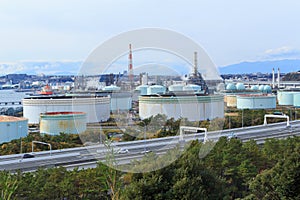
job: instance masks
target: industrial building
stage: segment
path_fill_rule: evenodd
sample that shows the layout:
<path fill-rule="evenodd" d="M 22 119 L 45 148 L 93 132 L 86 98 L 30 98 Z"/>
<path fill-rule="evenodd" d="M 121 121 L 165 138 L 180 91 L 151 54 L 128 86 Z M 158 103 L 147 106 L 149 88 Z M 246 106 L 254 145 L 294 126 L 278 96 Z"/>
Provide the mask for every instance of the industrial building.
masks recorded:
<path fill-rule="evenodd" d="M 8 142 L 14 139 L 18 139 L 24 137 L 26 137 L 28 133 L 28 121 L 26 118 L 22 118 L 9 116 L 1 115 L 0 118 L 0 143 Z"/>
<path fill-rule="evenodd" d="M 149 118 L 158 114 L 163 114 L 167 116 L 167 118 L 172 118 L 177 119 L 182 118 L 186 118 L 191 121 L 197 121 L 209 119 L 220 118 L 224 118 L 224 100 L 223 95 L 209 95 L 201 94 L 185 93 L 179 94 L 179 93 L 175 95 L 173 94 L 150 95 L 140 96 L 139 99 L 139 114 L 141 119 Z"/>
<path fill-rule="evenodd" d="M 238 95 L 236 99 L 237 107 L 239 109 L 271 109 L 276 108 L 276 96 L 274 95 Z"/>
<path fill-rule="evenodd" d="M 48 112 L 86 112 L 87 123 L 93 123 L 105 121 L 109 120 L 110 114 L 110 96 L 101 96 L 73 95 L 71 96 L 36 96 L 28 97 L 23 99 L 23 116 L 28 118 L 28 124 L 39 124 L 40 120 L 40 114 Z"/>
<path fill-rule="evenodd" d="M 86 113 L 82 112 L 49 112 L 45 113 L 40 114 L 40 133 L 44 134 L 55 135 L 59 135 L 60 133 L 73 134 L 78 134 L 83 133 L 86 129 L 87 120 L 86 122 L 87 117 Z"/>

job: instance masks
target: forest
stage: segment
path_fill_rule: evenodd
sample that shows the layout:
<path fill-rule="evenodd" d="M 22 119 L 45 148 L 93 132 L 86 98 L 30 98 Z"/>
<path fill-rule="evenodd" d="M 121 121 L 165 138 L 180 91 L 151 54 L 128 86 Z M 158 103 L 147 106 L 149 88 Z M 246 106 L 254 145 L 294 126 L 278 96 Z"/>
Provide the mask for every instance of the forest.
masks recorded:
<path fill-rule="evenodd" d="M 199 156 L 209 143 L 204 144 L 194 140 L 180 157 L 169 165 L 161 169 L 145 173 L 134 173 L 118 171 L 101 163 L 94 169 L 68 171 L 64 168 L 39 169 L 38 171 L 27 173 L 20 172 L 13 174 L 4 171 L 0 172 L 0 189 L 1 199 L 125 199 L 189 199 L 258 199 L 300 199 L 300 137 L 293 137 L 282 140 L 269 139 L 261 146 L 252 141 L 244 143 L 237 139 L 229 139 L 221 137 L 212 150 L 204 157 Z M 149 155 L 147 162 L 140 161 L 143 169 L 149 168 L 149 159 L 153 159 L 154 165 L 160 165 L 163 161 L 158 157 Z"/>

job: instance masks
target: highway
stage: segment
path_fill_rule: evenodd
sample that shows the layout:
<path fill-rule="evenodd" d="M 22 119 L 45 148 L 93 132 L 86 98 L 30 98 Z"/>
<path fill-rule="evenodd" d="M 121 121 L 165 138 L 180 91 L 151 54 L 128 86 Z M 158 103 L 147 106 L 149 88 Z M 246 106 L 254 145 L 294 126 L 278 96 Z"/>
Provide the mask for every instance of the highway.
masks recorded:
<path fill-rule="evenodd" d="M 185 134 L 182 140 L 179 136 L 152 139 L 127 142 L 119 142 L 111 143 L 109 148 L 103 144 L 76 148 L 72 148 L 57 150 L 48 151 L 38 152 L 34 152 L 34 158 L 22 158 L 24 154 L 19 154 L 0 156 L 0 170 L 7 170 L 13 172 L 20 170 L 25 172 L 34 171 L 41 167 L 48 168 L 62 166 L 68 169 L 72 169 L 76 167 L 80 169 L 90 167 L 95 167 L 98 161 L 105 162 L 108 152 L 114 151 L 115 159 L 120 165 L 129 163 L 133 160 L 139 160 L 145 155 L 141 152 L 145 150 L 149 150 L 153 152 L 157 155 L 165 154 L 169 149 L 173 149 L 179 144 L 184 144 L 190 141 L 198 139 L 200 141 L 204 141 L 204 133 L 194 133 L 192 134 Z M 244 142 L 254 139 L 259 144 L 263 144 L 266 138 L 286 138 L 291 136 L 300 135 L 300 120 L 296 121 L 290 121 L 290 125 L 288 128 L 285 122 L 271 124 L 240 128 L 219 131 L 207 132 L 208 140 L 217 141 L 222 136 L 227 136 L 232 133 Z M 128 153 L 117 153 L 121 149 L 128 149 Z"/>

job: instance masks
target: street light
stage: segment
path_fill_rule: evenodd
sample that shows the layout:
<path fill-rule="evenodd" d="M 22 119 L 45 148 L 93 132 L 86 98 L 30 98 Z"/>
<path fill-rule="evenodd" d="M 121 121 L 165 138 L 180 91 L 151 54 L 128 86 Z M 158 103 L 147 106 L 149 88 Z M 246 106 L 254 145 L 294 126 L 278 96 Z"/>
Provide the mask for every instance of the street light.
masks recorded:
<path fill-rule="evenodd" d="M 44 145 L 48 145 L 50 150 L 50 157 L 52 154 L 52 147 L 50 143 L 48 143 L 37 141 L 32 141 L 32 154 L 34 151 L 34 143 L 43 144 Z"/>
<path fill-rule="evenodd" d="M 242 127 L 243 129 L 244 121 L 244 109 L 242 109 Z"/>
<path fill-rule="evenodd" d="M 22 129 L 22 125 L 19 126 L 20 130 L 20 154 L 22 154 L 22 135 L 21 137 Z"/>
<path fill-rule="evenodd" d="M 146 123 L 143 121 L 141 121 L 139 122 L 144 124 L 144 151 L 146 151 Z"/>

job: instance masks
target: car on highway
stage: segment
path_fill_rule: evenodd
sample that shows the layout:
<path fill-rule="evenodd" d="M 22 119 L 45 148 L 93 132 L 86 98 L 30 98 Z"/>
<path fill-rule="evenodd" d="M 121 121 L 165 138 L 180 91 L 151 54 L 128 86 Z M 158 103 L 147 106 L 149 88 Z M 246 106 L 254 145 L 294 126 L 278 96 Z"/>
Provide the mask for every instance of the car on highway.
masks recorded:
<path fill-rule="evenodd" d="M 129 153 L 129 150 L 128 149 L 124 149 L 122 148 L 118 150 L 117 153 L 120 154 L 125 154 Z"/>
<path fill-rule="evenodd" d="M 140 153 L 143 154 L 147 154 L 153 152 L 150 150 L 144 150 Z"/>
<path fill-rule="evenodd" d="M 22 158 L 24 159 L 28 158 L 32 158 L 36 157 L 32 154 L 25 153 L 27 154 L 24 154 Z"/>
<path fill-rule="evenodd" d="M 229 140 L 233 138 L 238 139 L 238 136 L 233 132 L 229 133 L 227 136 L 228 141 Z"/>
<path fill-rule="evenodd" d="M 277 111 L 273 112 L 273 115 L 284 115 L 284 113 L 282 112 Z"/>

